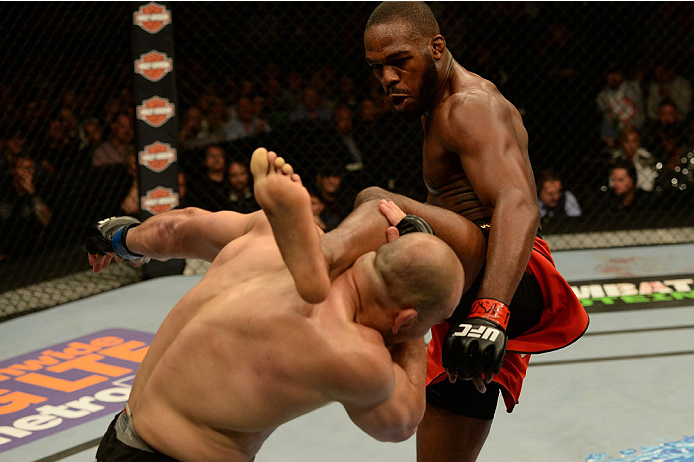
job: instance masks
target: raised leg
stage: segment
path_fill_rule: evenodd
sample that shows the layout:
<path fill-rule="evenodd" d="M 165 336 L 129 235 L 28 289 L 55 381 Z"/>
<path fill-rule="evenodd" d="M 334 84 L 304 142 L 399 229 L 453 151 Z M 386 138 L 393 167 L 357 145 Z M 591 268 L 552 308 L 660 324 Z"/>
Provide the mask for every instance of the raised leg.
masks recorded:
<path fill-rule="evenodd" d="M 320 239 L 321 232 L 314 222 L 309 193 L 302 184 L 299 175 L 294 172 L 293 167 L 275 153 L 259 147 L 253 153 L 250 165 L 254 181 L 254 192 L 256 200 L 267 216 L 282 256 L 294 280 L 300 296 L 309 303 L 318 303 L 326 299 L 330 288 L 330 282 L 326 260 L 322 250 Z"/>

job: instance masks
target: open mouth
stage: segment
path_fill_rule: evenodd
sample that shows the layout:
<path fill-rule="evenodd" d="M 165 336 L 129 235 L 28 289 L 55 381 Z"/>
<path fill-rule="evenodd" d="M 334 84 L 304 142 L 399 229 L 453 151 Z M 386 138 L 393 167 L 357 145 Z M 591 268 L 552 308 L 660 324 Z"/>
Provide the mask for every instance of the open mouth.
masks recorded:
<path fill-rule="evenodd" d="M 404 105 L 409 96 L 406 95 L 392 95 L 389 97 L 392 103 L 396 110 L 397 110 L 401 109 Z"/>

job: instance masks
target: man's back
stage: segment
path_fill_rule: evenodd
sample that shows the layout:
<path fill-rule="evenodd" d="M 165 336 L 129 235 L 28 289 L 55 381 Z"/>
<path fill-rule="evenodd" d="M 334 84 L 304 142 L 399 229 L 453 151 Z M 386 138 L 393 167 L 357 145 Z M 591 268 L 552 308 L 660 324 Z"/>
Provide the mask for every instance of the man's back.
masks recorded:
<path fill-rule="evenodd" d="M 276 426 L 336 399 L 329 393 L 337 364 L 343 357 L 365 353 L 349 350 L 356 336 L 363 337 L 371 330 L 353 323 L 354 305 L 347 297 L 343 277 L 336 279 L 326 302 L 316 305 L 308 304 L 298 294 L 293 280 L 283 261 L 265 215 L 261 212 L 254 214 L 254 229 L 224 248 L 199 284 L 178 302 L 162 325 L 139 372 L 129 400 L 137 433 L 153 447 L 183 460 L 249 460 Z"/>

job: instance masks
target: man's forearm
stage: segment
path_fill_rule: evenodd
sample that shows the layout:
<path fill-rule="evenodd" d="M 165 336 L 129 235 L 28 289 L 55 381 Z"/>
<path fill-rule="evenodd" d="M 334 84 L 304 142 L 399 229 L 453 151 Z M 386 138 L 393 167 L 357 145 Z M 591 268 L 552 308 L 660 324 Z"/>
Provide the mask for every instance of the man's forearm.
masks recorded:
<path fill-rule="evenodd" d="M 404 371 L 410 383 L 417 388 L 425 386 L 426 370 L 426 345 L 423 338 L 420 338 L 400 343 L 389 348 L 393 362 L 401 367 Z"/>
<path fill-rule="evenodd" d="M 498 205 L 493 214 L 489 237 L 487 258 L 484 277 L 477 296 L 481 298 L 491 298 L 499 300 L 508 305 L 511 301 L 528 263 L 532 252 L 533 244 L 539 222 L 539 210 L 536 216 L 537 207 L 509 203 Z"/>
<path fill-rule="evenodd" d="M 185 249 L 186 245 L 184 236 L 178 235 L 176 230 L 179 224 L 188 219 L 199 214 L 206 214 L 211 213 L 201 209 L 191 208 L 174 210 L 151 217 L 138 226 L 131 229 L 128 233 L 126 239 L 126 244 L 130 252 L 163 261 L 173 258 L 185 257 Z"/>

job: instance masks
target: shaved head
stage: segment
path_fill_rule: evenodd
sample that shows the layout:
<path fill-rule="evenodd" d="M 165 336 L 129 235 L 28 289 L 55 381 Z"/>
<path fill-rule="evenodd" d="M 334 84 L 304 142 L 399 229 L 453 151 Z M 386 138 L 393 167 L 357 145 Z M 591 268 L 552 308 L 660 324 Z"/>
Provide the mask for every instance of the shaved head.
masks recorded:
<path fill-rule="evenodd" d="M 419 314 L 420 320 L 433 317 L 444 318 L 450 316 L 462 293 L 464 278 L 463 268 L 457 256 L 449 246 L 437 237 L 424 233 L 411 233 L 400 237 L 378 249 L 375 263 L 375 267 L 388 288 L 392 298 L 402 306 L 415 308 Z"/>
<path fill-rule="evenodd" d="M 439 25 L 431 9 L 423 2 L 410 2 L 406 1 L 398 2 L 383 2 L 373 11 L 366 24 L 366 30 L 373 26 L 395 22 L 403 22 L 409 25 L 412 33 L 420 37 L 429 38 L 436 36 L 440 33 Z"/>

